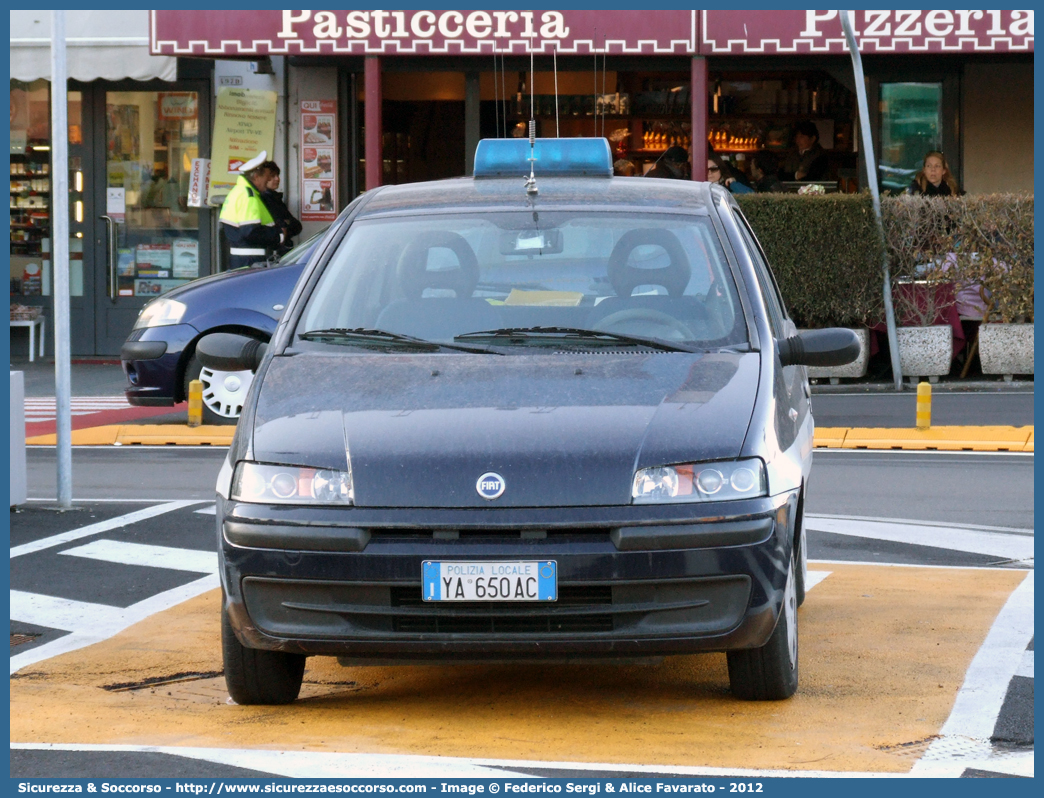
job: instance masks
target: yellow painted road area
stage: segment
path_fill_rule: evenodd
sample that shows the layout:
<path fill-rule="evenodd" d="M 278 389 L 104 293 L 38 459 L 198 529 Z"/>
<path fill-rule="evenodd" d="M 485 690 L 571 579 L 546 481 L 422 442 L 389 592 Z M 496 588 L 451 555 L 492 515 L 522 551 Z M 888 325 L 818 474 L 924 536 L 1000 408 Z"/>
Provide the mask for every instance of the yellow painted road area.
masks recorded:
<path fill-rule="evenodd" d="M 818 448 L 924 450 L 957 451 L 1005 451 L 1014 452 L 1033 451 L 1033 426 L 1014 427 L 1010 426 L 936 426 L 923 430 L 915 428 L 815 428 L 814 446 Z"/>
<path fill-rule="evenodd" d="M 1033 426 L 1015 427 L 940 426 L 921 431 L 914 428 L 815 428 L 814 446 L 819 448 L 930 450 L 959 451 L 990 451 L 1033 452 Z M 143 445 L 200 445 L 229 446 L 235 430 L 234 426 L 205 426 L 128 424 L 102 426 L 72 431 L 72 446 Z M 27 437 L 27 445 L 56 445 L 56 434 Z"/>
<path fill-rule="evenodd" d="M 204 425 L 193 428 L 183 425 L 161 425 L 127 424 L 123 425 L 110 425 L 74 430 L 71 434 L 71 444 L 77 446 L 144 445 L 201 445 L 230 446 L 236 426 Z M 56 445 L 56 434 L 48 434 L 26 438 L 27 445 Z"/>
<path fill-rule="evenodd" d="M 812 565 L 833 572 L 810 592 L 799 614 L 801 682 L 798 694 L 787 702 L 746 703 L 730 697 L 724 654 L 672 657 L 657 666 L 571 665 L 508 665 L 340 668 L 332 658 L 309 658 L 301 700 L 286 707 L 243 707 L 227 704 L 222 677 L 113 692 L 102 686 L 180 674 L 221 670 L 218 590 L 136 624 L 112 639 L 23 669 L 10 681 L 10 739 L 15 742 L 159 745 L 435 755 L 488 758 L 806 770 L 906 772 L 946 720 L 967 668 L 1008 596 L 1026 576 L 1025 571 L 842 565 Z"/>

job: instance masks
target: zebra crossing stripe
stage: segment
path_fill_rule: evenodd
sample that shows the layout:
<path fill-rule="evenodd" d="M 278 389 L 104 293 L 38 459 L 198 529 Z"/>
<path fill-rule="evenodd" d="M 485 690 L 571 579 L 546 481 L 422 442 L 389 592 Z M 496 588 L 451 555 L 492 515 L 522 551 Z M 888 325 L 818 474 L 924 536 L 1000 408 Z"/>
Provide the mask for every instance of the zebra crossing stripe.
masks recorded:
<path fill-rule="evenodd" d="M 106 628 L 118 623 L 121 608 L 20 591 L 10 590 L 10 616 L 11 620 L 72 632 L 85 627 Z"/>
<path fill-rule="evenodd" d="M 1029 678 L 1034 678 L 1034 650 L 1029 650 L 1024 653 L 1021 661 L 1014 675 Z"/>
<path fill-rule="evenodd" d="M 218 565 L 217 552 L 211 552 L 112 540 L 99 539 L 78 547 L 60 552 L 60 554 L 122 564 L 161 568 L 202 573 L 217 573 Z"/>
<path fill-rule="evenodd" d="M 145 520 L 195 504 L 201 504 L 204 500 L 175 500 L 151 507 L 144 508 L 118 517 L 23 544 L 11 548 L 10 555 L 11 559 L 80 539 Z"/>

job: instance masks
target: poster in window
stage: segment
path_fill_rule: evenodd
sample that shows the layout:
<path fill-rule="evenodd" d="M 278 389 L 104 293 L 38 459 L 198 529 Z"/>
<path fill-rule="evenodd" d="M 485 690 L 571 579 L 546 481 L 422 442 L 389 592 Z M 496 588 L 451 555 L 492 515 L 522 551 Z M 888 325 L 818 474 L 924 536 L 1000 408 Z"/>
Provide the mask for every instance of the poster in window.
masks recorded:
<path fill-rule="evenodd" d="M 264 151 L 271 157 L 274 152 L 277 96 L 276 92 L 237 88 L 221 88 L 218 93 L 217 106 L 215 111 L 214 134 L 207 202 L 213 206 L 220 206 L 238 178 L 238 168 Z"/>
<path fill-rule="evenodd" d="M 337 194 L 336 102 L 332 100 L 316 100 L 301 102 L 301 195 L 301 221 L 333 221 L 337 214 Z"/>

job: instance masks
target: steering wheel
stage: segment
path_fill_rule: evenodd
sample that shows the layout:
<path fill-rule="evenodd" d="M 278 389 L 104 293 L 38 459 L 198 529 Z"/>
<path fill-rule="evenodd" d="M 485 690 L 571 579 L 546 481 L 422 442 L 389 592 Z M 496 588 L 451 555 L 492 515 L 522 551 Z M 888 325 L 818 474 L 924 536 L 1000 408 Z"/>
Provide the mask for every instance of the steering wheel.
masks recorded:
<path fill-rule="evenodd" d="M 649 308 L 632 308 L 622 310 L 612 313 L 598 321 L 592 328 L 597 331 L 623 334 L 642 335 L 649 335 L 645 329 L 635 329 L 634 323 L 651 323 L 671 330 L 671 336 L 653 336 L 675 341 L 691 341 L 697 338 L 691 329 L 685 324 L 669 314 Z"/>

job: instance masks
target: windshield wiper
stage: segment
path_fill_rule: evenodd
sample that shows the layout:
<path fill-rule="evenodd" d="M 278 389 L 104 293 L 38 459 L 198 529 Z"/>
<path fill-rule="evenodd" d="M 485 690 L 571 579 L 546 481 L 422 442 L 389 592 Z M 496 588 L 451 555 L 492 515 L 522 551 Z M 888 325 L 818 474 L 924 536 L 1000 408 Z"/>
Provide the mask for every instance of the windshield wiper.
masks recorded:
<path fill-rule="evenodd" d="M 536 343 L 540 345 L 561 346 L 564 342 L 568 344 L 618 346 L 639 346 L 674 352 L 693 352 L 698 350 L 658 339 L 626 335 L 580 328 L 552 326 L 548 327 L 537 326 L 531 327 L 505 328 L 467 333 L 455 336 L 454 341 L 484 341 L 495 345 Z"/>
<path fill-rule="evenodd" d="M 430 352 L 446 349 L 483 354 L 501 354 L 482 347 L 473 347 L 442 343 L 377 329 L 363 328 L 327 328 L 300 333 L 298 337 L 303 340 L 318 341 L 384 348 L 396 348 Z"/>

